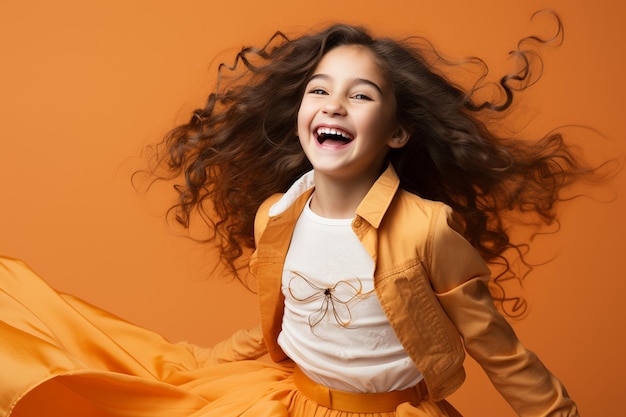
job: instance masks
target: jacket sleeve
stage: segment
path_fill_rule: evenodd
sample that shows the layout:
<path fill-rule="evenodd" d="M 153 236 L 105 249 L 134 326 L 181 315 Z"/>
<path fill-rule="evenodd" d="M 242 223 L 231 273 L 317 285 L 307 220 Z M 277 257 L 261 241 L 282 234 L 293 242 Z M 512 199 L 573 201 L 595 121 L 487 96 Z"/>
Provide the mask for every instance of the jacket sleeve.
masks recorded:
<path fill-rule="evenodd" d="M 267 347 L 264 341 L 261 326 L 260 324 L 250 329 L 243 329 L 236 332 L 229 338 L 217 344 L 213 348 L 201 351 L 196 354 L 200 361 L 206 365 L 252 359 L 256 359 L 267 354 Z M 269 216 L 268 214 L 269 208 L 281 195 L 276 194 L 266 200 L 260 207 L 255 218 L 254 230 L 255 244 L 256 245 L 266 226 Z M 249 266 L 251 271 L 255 276 L 256 255 L 255 251 L 251 256 Z"/>
<path fill-rule="evenodd" d="M 260 325 L 257 325 L 252 328 L 239 330 L 227 339 L 217 344 L 212 349 L 204 349 L 198 348 L 199 350 L 196 355 L 203 366 L 209 366 L 214 364 L 253 359 L 257 359 L 266 354 L 267 350 L 263 340 Z"/>
<path fill-rule="evenodd" d="M 435 230 L 431 251 L 431 278 L 438 300 L 458 330 L 463 340 L 467 351 L 482 367 L 495 387 L 516 412 L 519 416 L 528 417 L 548 416 L 553 417 L 575 417 L 579 415 L 575 403 L 571 400 L 562 384 L 542 363 L 534 353 L 524 348 L 511 327 L 495 306 L 488 288 L 489 271 L 479 254 L 463 237 L 459 232 L 461 228 L 454 220 L 451 210 L 447 207 L 436 221 Z"/>

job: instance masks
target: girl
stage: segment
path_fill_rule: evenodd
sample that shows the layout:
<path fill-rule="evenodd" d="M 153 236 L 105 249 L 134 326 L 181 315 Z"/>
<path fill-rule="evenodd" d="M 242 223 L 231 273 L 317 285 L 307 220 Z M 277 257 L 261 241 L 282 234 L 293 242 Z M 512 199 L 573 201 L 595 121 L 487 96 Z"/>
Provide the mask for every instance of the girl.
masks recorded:
<path fill-rule="evenodd" d="M 458 416 L 458 412 L 444 399 L 462 385 L 465 350 L 478 361 L 501 394 L 520 416 L 578 416 L 577 408 L 561 383 L 522 345 L 493 303 L 489 283 L 499 301 L 507 300 L 498 279 L 512 273 L 507 256 L 511 250 L 523 259 L 523 246 L 509 241 L 510 213 L 533 214 L 544 223 L 553 222 L 560 191 L 578 177 L 595 172 L 579 163 L 557 133 L 532 143 L 497 135 L 487 128 L 489 117 L 510 107 L 515 91 L 532 82 L 532 55 L 521 46 L 544 41 L 534 38 L 523 39 L 517 52 L 524 65 L 519 71 L 502 79 L 503 102 L 477 101 L 476 89 L 461 90 L 441 75 L 434 64 L 443 62 L 433 51 L 386 39 L 373 39 L 364 29 L 336 24 L 320 32 L 290 40 L 279 34 L 266 47 L 241 50 L 228 80 L 223 73 L 205 108 L 195 112 L 190 122 L 173 130 L 164 141 L 163 163 L 173 176 L 183 175 L 176 215 L 186 227 L 196 214 L 208 222 L 224 262 L 241 280 L 254 286 L 260 301 L 260 326 L 242 331 L 211 349 L 171 343 L 71 297 L 54 292 L 18 261 L 5 259 L 2 264 L 3 340 L 0 404 L 2 415 L 21 416 Z M 247 248 L 255 249 L 249 260 L 252 282 L 241 271 Z M 486 262 L 504 265 L 504 272 L 492 279 Z M 254 360 L 268 353 L 273 363 Z"/>

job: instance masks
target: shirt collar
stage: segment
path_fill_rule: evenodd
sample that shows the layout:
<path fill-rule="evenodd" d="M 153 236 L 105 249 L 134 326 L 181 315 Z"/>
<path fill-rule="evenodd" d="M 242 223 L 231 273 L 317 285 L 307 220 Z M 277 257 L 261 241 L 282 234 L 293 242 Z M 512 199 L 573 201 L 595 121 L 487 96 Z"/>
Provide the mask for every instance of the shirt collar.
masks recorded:
<path fill-rule="evenodd" d="M 399 187 L 400 181 L 393 166 L 390 163 L 387 168 L 375 182 L 357 208 L 356 212 L 357 216 L 361 217 L 374 227 L 378 228 L 386 211 L 391 203 Z M 269 214 L 272 217 L 283 213 L 300 197 L 314 188 L 314 171 L 311 170 L 298 179 L 277 202 L 270 207 Z"/>
<path fill-rule="evenodd" d="M 312 170 L 305 174 L 292 184 L 285 194 L 275 203 L 269 208 L 269 216 L 272 217 L 281 214 L 285 211 L 301 196 L 305 193 L 314 188 L 314 171 Z"/>

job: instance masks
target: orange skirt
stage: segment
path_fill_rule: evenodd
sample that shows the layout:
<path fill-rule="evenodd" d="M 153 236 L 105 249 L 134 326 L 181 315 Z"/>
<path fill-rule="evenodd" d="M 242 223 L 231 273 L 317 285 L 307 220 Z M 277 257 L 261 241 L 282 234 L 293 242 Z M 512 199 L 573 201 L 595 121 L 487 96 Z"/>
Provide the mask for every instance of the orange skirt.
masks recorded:
<path fill-rule="evenodd" d="M 434 403 L 426 398 L 414 406 L 406 401 L 390 412 L 366 413 L 332 410 L 308 398 L 297 389 L 294 383 L 294 365 L 290 363 L 275 364 L 260 360 L 244 360 L 222 363 L 210 359 L 212 350 L 184 343 L 170 343 L 155 333 L 134 325 L 73 297 L 56 292 L 19 261 L 0 257 L 0 416 L 23 417 L 232 417 L 236 416 L 255 417 L 363 417 L 368 416 L 391 417 L 454 417 L 460 415 L 446 402 Z"/>

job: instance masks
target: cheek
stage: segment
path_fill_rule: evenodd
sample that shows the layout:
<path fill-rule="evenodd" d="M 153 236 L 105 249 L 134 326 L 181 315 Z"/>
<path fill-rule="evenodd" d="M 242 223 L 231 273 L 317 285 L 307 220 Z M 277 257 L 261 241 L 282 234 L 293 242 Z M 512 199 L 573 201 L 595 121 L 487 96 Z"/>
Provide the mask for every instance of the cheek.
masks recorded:
<path fill-rule="evenodd" d="M 380 139 L 387 136 L 389 131 L 389 124 L 387 120 L 381 117 L 380 113 L 368 113 L 370 114 L 365 114 L 358 118 L 358 120 L 355 118 L 354 122 L 358 127 L 361 134 L 365 134 L 370 137 Z"/>
<path fill-rule="evenodd" d="M 309 132 L 308 125 L 303 119 L 300 113 L 298 114 L 297 125 L 297 129 L 296 134 L 300 143 L 304 150 L 305 148 L 306 150 L 306 140 L 307 140 L 309 136 Z"/>
<path fill-rule="evenodd" d="M 303 103 L 300 107 L 298 112 L 297 119 L 297 132 L 299 136 L 303 136 L 309 132 L 311 121 L 310 111 L 307 111 L 307 106 Z"/>
<path fill-rule="evenodd" d="M 397 129 L 397 124 L 395 121 L 395 115 L 385 109 L 385 111 L 381 111 L 376 115 L 372 115 L 372 117 L 368 120 L 371 131 L 376 132 L 377 136 L 390 137 L 394 134 Z"/>

